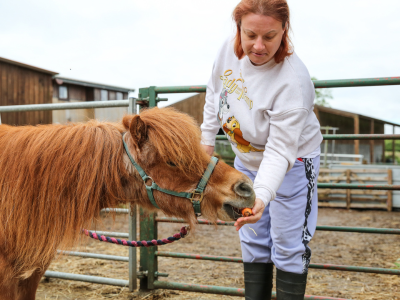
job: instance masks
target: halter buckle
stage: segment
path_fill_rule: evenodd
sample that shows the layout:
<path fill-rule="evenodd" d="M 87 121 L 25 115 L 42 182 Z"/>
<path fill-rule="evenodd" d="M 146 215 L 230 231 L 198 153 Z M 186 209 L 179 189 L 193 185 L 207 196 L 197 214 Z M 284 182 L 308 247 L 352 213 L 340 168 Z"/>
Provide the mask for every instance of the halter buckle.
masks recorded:
<path fill-rule="evenodd" d="M 146 175 L 142 178 L 145 184 L 145 186 L 150 188 L 151 187 L 152 187 L 155 182 L 154 181 L 150 176 Z"/>
<path fill-rule="evenodd" d="M 193 204 L 194 201 L 201 203 L 203 199 L 204 195 L 204 193 L 202 192 L 193 191 L 192 194 L 191 198 L 190 196 L 190 200 Z M 196 197 L 198 196 L 198 198 L 194 198 Z"/>

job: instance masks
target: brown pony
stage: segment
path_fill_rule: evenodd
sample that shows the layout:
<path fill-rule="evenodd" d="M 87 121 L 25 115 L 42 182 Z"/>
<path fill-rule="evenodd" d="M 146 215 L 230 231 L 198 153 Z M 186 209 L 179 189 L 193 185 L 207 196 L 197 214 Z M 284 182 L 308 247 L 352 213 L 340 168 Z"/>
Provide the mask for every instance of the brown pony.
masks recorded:
<path fill-rule="evenodd" d="M 200 144 L 200 130 L 192 118 L 175 110 L 153 108 L 139 114 L 125 116 L 121 124 L 92 121 L 82 124 L 27 126 L 16 127 L 0 124 L 0 300 L 34 300 L 39 281 L 59 248 L 64 249 L 73 245 L 80 233 L 81 228 L 88 228 L 103 207 L 114 207 L 120 203 L 134 203 L 150 210 L 155 209 L 149 201 L 143 181 L 129 160 L 123 148 L 122 134 L 134 159 L 160 187 L 180 192 L 190 192 L 195 189 L 210 160 Z M 253 206 L 255 197 L 251 181 L 245 176 L 222 162 L 218 162 L 205 190 L 201 209 L 204 216 L 213 221 L 217 219 L 233 220 L 238 209 Z M 197 222 L 191 202 L 185 199 L 154 191 L 154 197 L 161 210 L 167 215 L 183 218 L 192 226 Z"/>

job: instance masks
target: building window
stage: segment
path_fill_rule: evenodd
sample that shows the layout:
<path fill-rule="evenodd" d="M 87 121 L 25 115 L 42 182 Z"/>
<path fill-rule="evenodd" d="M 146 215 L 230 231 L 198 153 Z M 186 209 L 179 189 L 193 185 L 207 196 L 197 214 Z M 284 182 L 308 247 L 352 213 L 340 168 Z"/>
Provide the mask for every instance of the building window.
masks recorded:
<path fill-rule="evenodd" d="M 68 90 L 67 86 L 59 86 L 59 99 L 62 100 L 68 100 Z"/>
<path fill-rule="evenodd" d="M 101 90 L 101 101 L 107 101 L 108 99 L 108 91 L 106 90 Z"/>
<path fill-rule="evenodd" d="M 123 93 L 121 92 L 116 92 L 116 100 L 123 100 Z"/>

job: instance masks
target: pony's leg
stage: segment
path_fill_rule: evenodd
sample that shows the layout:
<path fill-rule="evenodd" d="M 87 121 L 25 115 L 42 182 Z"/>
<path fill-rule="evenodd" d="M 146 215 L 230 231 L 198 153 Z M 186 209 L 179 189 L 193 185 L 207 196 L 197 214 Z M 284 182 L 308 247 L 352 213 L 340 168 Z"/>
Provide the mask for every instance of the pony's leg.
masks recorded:
<path fill-rule="evenodd" d="M 35 300 L 36 296 L 36 292 L 40 281 L 43 275 L 44 275 L 44 271 L 42 269 L 41 271 L 37 270 L 28 278 L 23 280 L 19 280 L 18 289 L 18 295 L 17 300 Z"/>

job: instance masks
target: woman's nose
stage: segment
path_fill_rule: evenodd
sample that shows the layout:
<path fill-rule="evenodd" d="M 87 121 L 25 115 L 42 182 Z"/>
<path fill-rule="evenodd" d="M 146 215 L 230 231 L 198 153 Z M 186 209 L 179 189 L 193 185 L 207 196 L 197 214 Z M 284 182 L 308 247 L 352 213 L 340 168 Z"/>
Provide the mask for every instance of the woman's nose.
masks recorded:
<path fill-rule="evenodd" d="M 260 51 L 264 49 L 264 45 L 263 42 L 262 37 L 260 37 L 256 39 L 255 42 L 254 46 L 253 46 L 255 50 Z"/>

